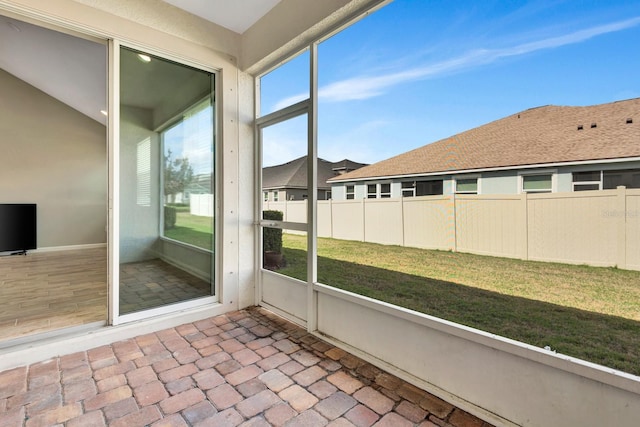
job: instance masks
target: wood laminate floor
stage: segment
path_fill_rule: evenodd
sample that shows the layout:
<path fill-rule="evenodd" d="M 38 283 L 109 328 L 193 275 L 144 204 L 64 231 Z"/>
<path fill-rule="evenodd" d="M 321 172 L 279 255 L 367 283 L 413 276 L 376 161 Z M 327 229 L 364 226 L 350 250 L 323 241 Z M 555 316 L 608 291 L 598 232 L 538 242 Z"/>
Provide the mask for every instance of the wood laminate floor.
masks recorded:
<path fill-rule="evenodd" d="M 107 320 L 108 298 L 107 271 L 107 248 L 96 248 L 69 251 L 37 252 L 21 256 L 0 257 L 0 341 L 19 338 L 34 334 L 83 325 Z M 160 260 L 153 260 L 124 264 L 120 267 L 120 311 L 124 314 L 211 295 L 211 286 L 206 282 Z"/>
<path fill-rule="evenodd" d="M 21 256 L 0 257 L 0 341 L 48 331 L 100 321 L 107 320 L 107 267 L 106 248 L 95 248 L 69 251 L 37 252 Z"/>

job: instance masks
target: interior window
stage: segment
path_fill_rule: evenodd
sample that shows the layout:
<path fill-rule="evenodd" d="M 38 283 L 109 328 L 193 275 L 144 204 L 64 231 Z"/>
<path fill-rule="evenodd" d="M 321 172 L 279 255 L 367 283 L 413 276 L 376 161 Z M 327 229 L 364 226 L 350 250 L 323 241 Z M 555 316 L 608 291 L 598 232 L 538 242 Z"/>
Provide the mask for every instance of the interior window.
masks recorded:
<path fill-rule="evenodd" d="M 164 236 L 168 238 L 199 247 L 203 249 L 211 250 L 213 227 L 213 169 L 212 142 L 213 110 L 209 97 L 183 113 L 181 118 L 161 133 L 164 159 L 162 165 L 163 169 L 164 225 Z M 193 230 L 187 233 L 186 229 Z"/>

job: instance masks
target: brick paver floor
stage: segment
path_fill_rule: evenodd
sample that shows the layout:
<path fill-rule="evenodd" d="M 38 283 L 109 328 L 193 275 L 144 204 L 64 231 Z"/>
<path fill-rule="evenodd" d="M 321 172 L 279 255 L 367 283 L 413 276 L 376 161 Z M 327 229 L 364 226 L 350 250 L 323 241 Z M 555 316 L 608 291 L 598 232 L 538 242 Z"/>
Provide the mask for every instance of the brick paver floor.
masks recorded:
<path fill-rule="evenodd" d="M 351 426 L 488 427 L 487 423 L 309 334 L 304 330 L 260 308 L 252 308 L 211 318 L 104 346 L 0 373 L 0 427 L 65 426 L 69 427 L 118 426 L 132 427 L 209 426 L 221 427 L 232 426 L 321 426 L 342 427 Z"/>

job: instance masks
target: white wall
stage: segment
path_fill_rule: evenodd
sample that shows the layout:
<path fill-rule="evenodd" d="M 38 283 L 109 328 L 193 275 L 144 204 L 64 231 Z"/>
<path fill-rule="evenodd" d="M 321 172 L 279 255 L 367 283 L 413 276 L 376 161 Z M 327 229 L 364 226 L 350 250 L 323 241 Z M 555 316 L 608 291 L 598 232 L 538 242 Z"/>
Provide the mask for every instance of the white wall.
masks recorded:
<path fill-rule="evenodd" d="M 151 129 L 153 117 L 152 111 L 146 109 L 122 106 L 121 110 L 120 135 L 120 179 L 122 184 L 120 190 L 120 263 L 134 262 L 157 258 L 154 246 L 159 238 L 160 192 L 159 135 Z M 137 204 L 137 145 L 149 137 L 151 150 L 150 155 L 151 170 L 150 185 L 151 202 L 147 207 Z"/>
<path fill-rule="evenodd" d="M 0 69 L 0 203 L 36 203 L 38 211 L 38 248 L 106 243 L 107 207 L 107 144 L 105 127 L 4 71 Z"/>

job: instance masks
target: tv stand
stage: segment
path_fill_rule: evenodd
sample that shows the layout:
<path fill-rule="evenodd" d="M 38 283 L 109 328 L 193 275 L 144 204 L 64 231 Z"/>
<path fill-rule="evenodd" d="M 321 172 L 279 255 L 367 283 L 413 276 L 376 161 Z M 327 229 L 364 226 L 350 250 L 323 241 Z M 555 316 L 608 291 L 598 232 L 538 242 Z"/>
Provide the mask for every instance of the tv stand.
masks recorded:
<path fill-rule="evenodd" d="M 15 251 L 8 253 L 7 253 L 0 255 L 0 257 L 4 257 L 20 255 L 26 256 L 27 254 L 27 250 L 18 250 L 20 251 Z"/>

